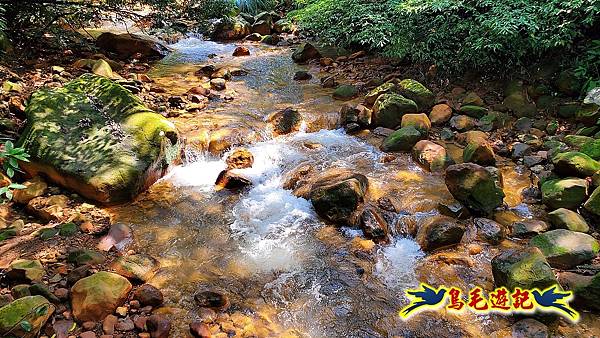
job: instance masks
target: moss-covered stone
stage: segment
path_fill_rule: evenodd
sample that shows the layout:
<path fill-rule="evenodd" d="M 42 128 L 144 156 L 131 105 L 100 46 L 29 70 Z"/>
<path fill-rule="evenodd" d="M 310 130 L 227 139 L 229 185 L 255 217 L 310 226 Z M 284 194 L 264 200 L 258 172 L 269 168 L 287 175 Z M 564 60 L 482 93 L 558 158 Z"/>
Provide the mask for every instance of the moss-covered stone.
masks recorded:
<path fill-rule="evenodd" d="M 480 139 L 476 139 L 468 143 L 463 152 L 463 162 L 470 162 L 485 166 L 491 165 L 495 165 L 496 161 L 494 152 L 492 147 L 490 143 L 486 140 Z"/>
<path fill-rule="evenodd" d="M 437 216 L 439 217 L 432 218 L 418 229 L 416 237 L 416 241 L 424 251 L 432 251 L 439 248 L 459 244 L 465 231 L 465 226 L 457 222 L 453 218 L 446 216 Z"/>
<path fill-rule="evenodd" d="M 116 272 L 122 276 L 140 281 L 146 282 L 152 278 L 160 267 L 160 263 L 154 258 L 145 254 L 135 254 L 133 255 L 119 257 L 112 265 L 112 267 Z"/>
<path fill-rule="evenodd" d="M 113 72 L 111 67 L 109 63 L 104 60 L 101 59 L 96 61 L 92 67 L 92 72 L 97 75 L 102 76 L 109 78 L 113 78 Z"/>
<path fill-rule="evenodd" d="M 383 142 L 381 146 L 381 150 L 388 152 L 393 151 L 407 151 L 411 150 L 416 143 L 421 140 L 425 137 L 420 131 L 410 125 L 409 127 L 400 128 L 388 136 Z"/>
<path fill-rule="evenodd" d="M 572 231 L 583 232 L 589 232 L 589 227 L 587 223 L 583 217 L 576 212 L 568 209 L 560 208 L 550 213 L 549 212 L 548 217 L 552 225 L 556 228 L 567 229 Z"/>
<path fill-rule="evenodd" d="M 105 318 L 108 314 L 112 314 L 118 306 L 122 305 L 126 299 L 132 287 L 131 283 L 125 278 L 119 275 L 109 272 L 101 271 L 90 276 L 79 280 L 75 283 L 71 289 L 71 301 L 73 314 L 78 321 L 99 321 Z"/>
<path fill-rule="evenodd" d="M 330 222 L 338 224 L 348 224 L 350 216 L 356 211 L 359 205 L 363 200 L 368 188 L 368 180 L 364 175 L 356 174 L 349 177 L 343 177 L 339 180 L 332 182 L 324 182 L 320 185 L 314 186 L 310 194 L 310 200 L 318 215 Z"/>
<path fill-rule="evenodd" d="M 398 89 L 395 83 L 391 82 L 387 82 L 371 90 L 365 97 L 365 104 L 369 106 L 371 106 L 374 104 L 378 97 L 384 94 L 391 93 L 395 93 L 399 90 Z"/>
<path fill-rule="evenodd" d="M 527 248 L 511 249 L 507 250 L 494 257 L 491 262 L 495 285 L 499 287 L 503 286 L 512 291 L 516 288 L 527 289 L 531 289 L 535 288 L 544 289 L 557 283 L 555 276 L 549 264 L 540 250 L 534 247 L 525 247 Z"/>
<path fill-rule="evenodd" d="M 342 100 L 349 100 L 357 96 L 358 94 L 358 90 L 355 86 L 351 85 L 339 85 L 334 91 L 333 96 L 335 99 Z"/>
<path fill-rule="evenodd" d="M 37 337 L 40 330 L 54 311 L 54 306 L 48 300 L 41 296 L 38 295 L 34 296 L 29 296 L 20 298 L 0 308 L 0 337 L 15 337 L 28 338 Z"/>
<path fill-rule="evenodd" d="M 556 173 L 563 176 L 572 176 L 585 178 L 591 176 L 600 169 L 600 163 L 583 153 L 577 152 L 568 152 L 564 153 L 560 153 L 553 157 L 552 161 L 554 165 Z"/>
<path fill-rule="evenodd" d="M 562 208 L 575 209 L 579 207 L 585 200 L 587 196 L 588 183 L 585 179 L 573 178 L 568 178 L 566 179 L 554 179 L 546 181 L 541 185 L 542 199 L 543 203 L 554 209 Z"/>
<path fill-rule="evenodd" d="M 470 92 L 466 94 L 466 95 L 462 100 L 462 105 L 465 106 L 474 106 L 483 107 L 484 103 L 483 99 L 476 93 L 474 92 Z"/>
<path fill-rule="evenodd" d="M 598 105 L 592 103 L 588 104 L 577 102 L 571 102 L 560 105 L 557 112 L 560 117 L 567 118 L 574 118 L 575 120 L 584 124 L 587 126 L 591 126 L 595 124 L 600 116 L 600 111 Z"/>
<path fill-rule="evenodd" d="M 454 198 L 469 208 L 469 210 L 477 214 L 490 214 L 503 203 L 504 193 L 496 177 L 486 168 L 476 164 L 470 163 L 463 163 L 449 166 L 446 170 L 445 177 L 445 182 L 448 189 Z"/>
<path fill-rule="evenodd" d="M 18 259 L 11 262 L 6 273 L 7 277 L 13 280 L 18 281 L 26 281 L 28 282 L 41 280 L 45 273 L 44 268 L 39 260 Z"/>
<path fill-rule="evenodd" d="M 582 144 L 579 150 L 590 157 L 595 160 L 600 160 L 600 139 L 589 139 L 588 141 Z"/>
<path fill-rule="evenodd" d="M 93 250 L 87 249 L 77 249 L 70 252 L 67 257 L 67 261 L 75 264 L 80 265 L 91 264 L 89 265 L 102 264 L 105 260 L 104 255 L 99 252 Z"/>
<path fill-rule="evenodd" d="M 179 155 L 179 138 L 175 126 L 165 118 L 145 107 L 141 101 L 126 89 L 106 78 L 90 74 L 86 74 L 61 88 L 53 90 L 43 89 L 33 94 L 26 110 L 28 124 L 18 143 L 31 155 L 31 163 L 22 163 L 23 168 L 32 175 L 42 173 L 57 183 L 71 189 L 88 198 L 107 203 L 119 202 L 131 199 L 166 173 L 169 166 Z"/>
<path fill-rule="evenodd" d="M 483 107 L 472 105 L 464 105 L 460 107 L 459 112 L 462 114 L 476 118 L 480 118 L 484 116 L 487 113 L 488 109 Z"/>
<path fill-rule="evenodd" d="M 564 138 L 564 143 L 578 150 L 586 143 L 593 140 L 593 138 L 588 136 L 576 135 L 566 135 Z"/>
<path fill-rule="evenodd" d="M 598 310 L 600 310 L 600 273 L 597 273 L 596 275 L 582 283 L 579 283 L 572 288 L 573 292 L 574 292 L 577 303 L 586 305 L 586 307 Z"/>
<path fill-rule="evenodd" d="M 414 145 L 412 152 L 413 159 L 428 170 L 433 171 L 441 171 L 446 169 L 450 165 L 454 164 L 453 159 L 449 155 L 444 147 L 428 140 L 421 140 Z"/>
<path fill-rule="evenodd" d="M 433 93 L 423 85 L 417 81 L 412 79 L 404 79 L 398 83 L 398 90 L 401 95 L 409 99 L 414 101 L 417 105 L 419 111 L 423 111 L 427 110 L 431 108 L 435 102 L 435 97 Z"/>
<path fill-rule="evenodd" d="M 400 125 L 404 114 L 413 113 L 418 111 L 417 105 L 413 100 L 405 98 L 404 96 L 392 93 L 388 93 L 379 96 L 375 102 L 373 109 L 373 124 L 375 125 L 393 129 Z"/>
<path fill-rule="evenodd" d="M 587 234 L 563 229 L 557 229 L 537 235 L 531 239 L 531 245 L 539 248 L 546 258 L 552 267 L 567 269 L 574 267 L 580 264 L 591 260 L 597 256 L 600 249 L 600 244 L 591 236 Z"/>
<path fill-rule="evenodd" d="M 402 117 L 401 124 L 402 128 L 410 126 L 413 126 L 423 134 L 426 135 L 431 128 L 431 122 L 426 114 L 420 113 L 422 114 L 406 114 Z"/>
<path fill-rule="evenodd" d="M 293 53 L 292 58 L 295 62 L 300 63 L 304 63 L 312 59 L 320 58 L 321 56 L 320 52 L 310 43 L 304 43 L 299 45 Z"/>
<path fill-rule="evenodd" d="M 600 216 L 600 186 L 593 191 L 593 192 L 585 203 L 584 208 L 588 211 L 597 216 Z"/>
<path fill-rule="evenodd" d="M 535 117 L 537 110 L 535 104 L 529 102 L 526 98 L 522 92 L 517 92 L 507 96 L 502 103 L 518 117 Z"/>

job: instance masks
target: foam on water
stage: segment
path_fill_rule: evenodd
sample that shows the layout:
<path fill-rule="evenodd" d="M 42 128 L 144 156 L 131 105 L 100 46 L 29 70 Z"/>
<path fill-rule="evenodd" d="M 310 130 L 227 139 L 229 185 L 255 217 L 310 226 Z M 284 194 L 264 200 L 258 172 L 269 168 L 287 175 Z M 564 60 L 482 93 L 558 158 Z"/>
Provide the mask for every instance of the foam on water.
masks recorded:
<path fill-rule="evenodd" d="M 375 267 L 375 272 L 384 283 L 391 289 L 399 289 L 414 286 L 417 282 L 414 272 L 414 268 L 419 259 L 425 256 L 419 245 L 413 239 L 405 238 L 397 238 L 394 243 L 380 249 L 378 253 L 376 266 Z"/>

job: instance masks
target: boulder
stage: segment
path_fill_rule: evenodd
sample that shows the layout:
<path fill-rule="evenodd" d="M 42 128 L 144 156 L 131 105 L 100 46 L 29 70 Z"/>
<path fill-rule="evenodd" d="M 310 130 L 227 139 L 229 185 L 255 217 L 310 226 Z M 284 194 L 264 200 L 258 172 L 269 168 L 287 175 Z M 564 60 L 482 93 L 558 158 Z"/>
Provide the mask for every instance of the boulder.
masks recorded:
<path fill-rule="evenodd" d="M 439 248 L 459 244 L 465 231 L 465 226 L 456 222 L 453 218 L 445 216 L 438 216 L 431 219 L 419 228 L 416 237 L 416 241 L 424 251 L 432 251 Z"/>
<path fill-rule="evenodd" d="M 585 179 L 573 178 L 567 178 L 565 179 L 554 179 L 545 181 L 541 186 L 542 198 L 542 202 L 551 208 L 556 209 L 560 208 L 575 209 L 579 207 L 585 200 L 587 196 L 588 187 L 588 183 Z"/>
<path fill-rule="evenodd" d="M 446 169 L 450 165 L 455 164 L 451 157 L 447 154 L 446 150 L 443 146 L 428 140 L 421 140 L 415 144 L 412 150 L 412 156 L 414 160 L 425 168 L 430 171 L 441 171 Z"/>
<path fill-rule="evenodd" d="M 90 74 L 86 74 L 61 88 L 53 90 L 43 89 L 33 94 L 27 107 L 27 127 L 18 142 L 31 156 L 31 162 L 21 163 L 22 168 L 32 176 L 42 173 L 53 181 L 70 189 L 85 197 L 104 203 L 115 203 L 129 200 L 148 187 L 166 173 L 169 167 L 178 157 L 180 144 L 178 133 L 174 125 L 165 118 L 145 107 L 139 98 L 131 94 L 128 90 L 106 78 Z"/>
<path fill-rule="evenodd" d="M 516 92 L 504 98 L 503 105 L 513 112 L 516 117 L 536 117 L 537 109 L 534 103 L 530 103 L 522 92 Z"/>
<path fill-rule="evenodd" d="M 271 23 L 267 21 L 263 20 L 260 20 L 251 25 L 251 32 L 253 33 L 257 33 L 263 35 L 267 35 L 271 33 Z"/>
<path fill-rule="evenodd" d="M 550 227 L 546 222 L 539 220 L 529 219 L 521 221 L 514 222 L 511 226 L 512 228 L 511 235 L 517 237 L 527 237 L 531 236 L 547 231 Z"/>
<path fill-rule="evenodd" d="M 261 41 L 263 37 L 258 33 L 252 33 L 245 37 L 244 40 L 256 42 Z"/>
<path fill-rule="evenodd" d="M 375 208 L 365 208 L 361 214 L 360 223 L 362 229 L 366 237 L 375 241 L 386 241 L 388 234 L 388 225 L 385 219 L 381 215 Z"/>
<path fill-rule="evenodd" d="M 254 162 L 254 157 L 252 153 L 248 149 L 244 148 L 236 148 L 230 153 L 226 159 L 227 169 L 238 169 L 251 168 Z"/>
<path fill-rule="evenodd" d="M 600 160 L 600 139 L 592 139 L 588 141 L 581 145 L 580 150 L 582 153 L 587 155 L 590 157 L 595 160 Z"/>
<path fill-rule="evenodd" d="M 169 49 L 158 42 L 136 35 L 127 33 L 121 34 L 116 34 L 108 32 L 104 32 L 96 39 L 96 45 L 102 49 L 116 54 L 123 59 L 131 57 L 138 54 L 147 59 L 161 58 L 167 55 L 169 51 Z"/>
<path fill-rule="evenodd" d="M 439 126 L 444 124 L 448 122 L 452 116 L 452 109 L 449 105 L 445 104 L 438 104 L 433 107 L 429 115 L 430 120 L 433 125 Z"/>
<path fill-rule="evenodd" d="M 462 105 L 465 106 L 475 106 L 480 107 L 484 106 L 484 102 L 482 98 L 477 94 L 474 92 L 468 92 L 464 98 L 462 100 Z"/>
<path fill-rule="evenodd" d="M 45 271 L 43 266 L 39 260 L 18 259 L 11 262 L 6 272 L 6 276 L 10 279 L 14 281 L 23 281 L 25 282 L 40 281 L 44 275 Z"/>
<path fill-rule="evenodd" d="M 284 33 L 290 33 L 294 30 L 294 26 L 292 22 L 291 22 L 287 19 L 283 18 L 273 23 L 273 30 L 279 34 Z"/>
<path fill-rule="evenodd" d="M 11 337 L 30 338 L 37 337 L 40 330 L 45 324 L 56 308 L 45 298 L 36 294 L 35 296 L 28 296 L 20 298 L 0 308 L 0 336 L 5 337 Z"/>
<path fill-rule="evenodd" d="M 405 127 L 397 130 L 390 134 L 383 142 L 381 146 L 381 150 L 386 152 L 401 151 L 410 151 L 415 145 L 419 141 L 426 137 L 413 127 Z"/>
<path fill-rule="evenodd" d="M 151 338 L 169 338 L 171 327 L 171 323 L 169 319 L 165 316 L 160 314 L 154 314 L 149 316 L 146 322 L 146 326 Z"/>
<path fill-rule="evenodd" d="M 142 306 L 150 306 L 155 307 L 160 306 L 163 302 L 164 297 L 161 291 L 157 288 L 152 285 L 148 284 L 143 284 L 135 291 L 133 295 L 133 299 L 139 301 Z"/>
<path fill-rule="evenodd" d="M 470 130 L 476 127 L 478 122 L 474 119 L 468 116 L 464 115 L 458 115 L 453 117 L 450 120 L 450 126 L 454 129 L 461 132 Z"/>
<path fill-rule="evenodd" d="M 312 44 L 308 43 L 304 43 L 299 45 L 293 53 L 292 56 L 293 61 L 297 63 L 305 63 L 313 59 L 317 59 L 321 57 L 320 53 Z"/>
<path fill-rule="evenodd" d="M 114 77 L 112 68 L 111 67 L 109 63 L 104 60 L 100 59 L 96 61 L 92 67 L 92 73 L 109 78 L 113 78 Z"/>
<path fill-rule="evenodd" d="M 43 181 L 41 177 L 37 176 L 23 183 L 25 187 L 24 189 L 18 189 L 14 190 L 12 201 L 22 204 L 28 204 L 28 202 L 37 197 L 43 196 L 47 189 L 47 184 Z"/>
<path fill-rule="evenodd" d="M 276 46 L 281 40 L 280 36 L 276 34 L 270 34 L 272 35 L 267 35 L 261 38 L 261 42 L 269 45 Z"/>
<path fill-rule="evenodd" d="M 431 108 L 434 104 L 435 97 L 433 93 L 423 85 L 417 81 L 412 79 L 404 79 L 397 84 L 399 94 L 415 102 L 418 107 L 418 111 L 425 111 Z"/>
<path fill-rule="evenodd" d="M 389 128 L 395 128 L 400 125 L 404 114 L 413 113 L 419 111 L 415 102 L 400 95 L 392 93 L 388 93 L 379 96 L 375 102 L 373 108 L 373 125 Z"/>
<path fill-rule="evenodd" d="M 489 170 L 479 165 L 471 163 L 450 165 L 446 170 L 445 175 L 445 182 L 448 189 L 454 198 L 469 208 L 470 211 L 480 214 L 489 214 L 503 203 L 504 193 L 497 180 Z"/>
<path fill-rule="evenodd" d="M 312 77 L 313 76 L 309 73 L 305 71 L 297 71 L 294 75 L 293 79 L 297 81 L 301 81 L 310 80 Z"/>
<path fill-rule="evenodd" d="M 564 229 L 553 230 L 537 235 L 531 239 L 531 245 L 540 249 L 552 267 L 564 269 L 570 269 L 580 264 L 591 260 L 595 258 L 600 250 L 600 243 L 590 235 L 579 232 L 572 231 Z"/>
<path fill-rule="evenodd" d="M 481 139 L 477 139 L 479 140 L 474 140 L 468 143 L 463 152 L 463 162 L 470 162 L 485 166 L 492 166 L 496 164 L 495 155 L 493 149 L 490 143 Z"/>
<path fill-rule="evenodd" d="M 557 174 L 564 176 L 581 177 L 583 178 L 593 176 L 594 173 L 600 170 L 600 163 L 583 153 L 577 152 L 568 152 L 564 153 L 560 153 L 553 157 L 552 161 L 554 165 L 554 169 Z"/>
<path fill-rule="evenodd" d="M 277 136 L 278 135 L 290 134 L 288 133 L 299 131 L 303 122 L 303 118 L 301 114 L 295 109 L 289 107 L 281 111 L 274 113 L 267 118 L 267 122 L 270 123 L 273 129 L 273 133 Z"/>
<path fill-rule="evenodd" d="M 241 175 L 230 170 L 222 170 L 219 174 L 216 180 L 215 184 L 215 188 L 218 192 L 223 189 L 234 190 L 239 190 L 252 185 L 252 181 L 245 177 Z"/>
<path fill-rule="evenodd" d="M 366 106 L 372 106 L 381 95 L 389 93 L 397 93 L 398 89 L 395 83 L 391 82 L 387 82 L 373 89 L 365 96 L 365 100 L 364 101 Z"/>
<path fill-rule="evenodd" d="M 122 305 L 127 298 L 128 294 L 132 287 L 131 283 L 125 278 L 119 275 L 113 273 L 101 271 L 77 281 L 71 289 L 71 300 L 73 315 L 79 321 L 99 321 L 108 315 L 113 313 L 117 307 Z"/>
<path fill-rule="evenodd" d="M 557 283 L 555 276 L 549 264 L 540 250 L 535 247 L 526 247 L 522 248 L 509 249 L 502 252 L 491 260 L 492 269 L 495 285 L 498 287 L 505 287 L 511 291 L 516 288 L 527 289 L 537 288 L 542 290 Z"/>
<path fill-rule="evenodd" d="M 401 127 L 413 126 L 423 134 L 426 135 L 431 128 L 431 122 L 426 114 L 420 113 L 422 114 L 406 114 L 402 116 Z"/>
<path fill-rule="evenodd" d="M 232 40 L 241 39 L 247 36 L 251 33 L 251 26 L 246 20 L 241 17 L 235 17 L 228 20 L 223 20 L 217 25 L 213 31 L 212 37 L 217 40 Z"/>
<path fill-rule="evenodd" d="M 160 263 L 154 258 L 145 254 L 132 254 L 134 255 L 122 256 L 114 261 L 111 267 L 114 271 L 120 275 L 130 279 L 145 282 L 151 279 L 156 273 L 160 267 Z"/>
<path fill-rule="evenodd" d="M 548 338 L 548 327 L 544 324 L 532 318 L 526 318 L 520 320 L 513 325 L 511 330 L 512 338 Z"/>
<path fill-rule="evenodd" d="M 474 224 L 477 230 L 477 234 L 479 238 L 483 240 L 492 244 L 497 244 L 501 242 L 504 237 L 504 229 L 502 225 L 490 219 L 484 218 L 474 218 Z"/>
<path fill-rule="evenodd" d="M 247 47 L 243 46 L 237 46 L 232 54 L 232 56 L 248 56 L 250 55 L 250 51 Z"/>
<path fill-rule="evenodd" d="M 472 117 L 476 118 L 480 118 L 484 116 L 488 112 L 487 108 L 471 105 L 462 105 L 459 110 L 459 113 Z"/>
<path fill-rule="evenodd" d="M 105 259 L 104 255 L 99 252 L 93 250 L 80 248 L 79 249 L 75 249 L 69 252 L 67 256 L 67 261 L 74 264 L 79 265 L 95 265 L 104 263 Z"/>
<path fill-rule="evenodd" d="M 554 228 L 561 229 L 567 229 L 572 231 L 583 232 L 585 233 L 589 231 L 589 227 L 587 223 L 583 217 L 576 212 L 564 208 L 560 208 L 552 212 L 548 213 L 548 217 L 550 221 Z"/>
<path fill-rule="evenodd" d="M 221 292 L 217 291 L 209 290 L 204 290 L 206 291 L 201 291 L 195 294 L 194 297 L 195 302 L 201 307 L 221 311 L 227 310 L 231 304 L 227 295 Z"/>
<path fill-rule="evenodd" d="M 600 187 L 597 187 L 593 192 L 585 203 L 584 208 L 591 213 L 597 216 L 600 216 Z"/>
<path fill-rule="evenodd" d="M 340 85 L 334 90 L 333 94 L 333 98 L 339 100 L 350 100 L 357 96 L 358 94 L 358 90 L 355 86 L 351 85 Z"/>
<path fill-rule="evenodd" d="M 222 78 L 215 78 L 210 80 L 210 85 L 211 89 L 218 91 L 221 91 L 226 89 L 227 87 L 226 80 Z"/>
<path fill-rule="evenodd" d="M 600 272 L 592 276 L 582 275 L 570 272 L 561 272 L 559 276 L 559 281 L 562 286 L 569 290 L 573 291 L 576 305 L 588 309 L 600 310 L 600 304 L 597 299 L 600 299 Z"/>

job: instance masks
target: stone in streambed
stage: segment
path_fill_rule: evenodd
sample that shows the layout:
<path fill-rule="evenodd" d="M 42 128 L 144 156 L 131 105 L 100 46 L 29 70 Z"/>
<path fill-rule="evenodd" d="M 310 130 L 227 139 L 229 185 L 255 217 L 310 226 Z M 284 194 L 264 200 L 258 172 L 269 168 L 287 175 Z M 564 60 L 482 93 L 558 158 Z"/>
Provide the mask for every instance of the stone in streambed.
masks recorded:
<path fill-rule="evenodd" d="M 11 280 L 16 281 L 24 281 L 28 282 L 37 281 L 41 280 L 45 273 L 44 268 L 39 260 L 18 259 L 11 262 L 6 272 L 6 276 Z"/>
<path fill-rule="evenodd" d="M 585 179 L 573 178 L 569 178 L 565 179 L 555 179 L 546 181 L 541 185 L 542 198 L 542 202 L 548 206 L 555 209 L 561 208 L 574 209 L 578 208 L 585 200 L 587 196 L 588 183 Z"/>
<path fill-rule="evenodd" d="M 567 289 L 573 291 L 575 296 L 575 304 L 579 307 L 590 309 L 600 310 L 600 304 L 598 301 L 600 298 L 600 272 L 592 276 L 582 275 L 570 272 L 561 272 L 558 277 L 561 285 Z"/>
<path fill-rule="evenodd" d="M 23 183 L 25 187 L 24 189 L 17 189 L 14 191 L 12 200 L 20 204 L 26 204 L 34 198 L 42 196 L 46 191 L 48 186 L 41 177 L 37 176 Z"/>
<path fill-rule="evenodd" d="M 523 247 L 525 248 L 508 249 L 493 258 L 491 262 L 495 285 L 499 287 L 503 286 L 512 291 L 516 288 L 527 289 L 537 288 L 542 290 L 557 283 L 555 276 L 549 264 L 540 250 L 535 247 Z"/>
<path fill-rule="evenodd" d="M 195 301 L 200 307 L 213 309 L 214 310 L 223 311 L 229 308 L 230 304 L 229 298 L 223 293 L 215 291 L 207 290 L 209 291 L 202 291 L 198 293 L 194 296 Z"/>
<path fill-rule="evenodd" d="M 211 89 L 219 91 L 225 90 L 227 86 L 226 84 L 226 80 L 222 78 L 215 78 L 210 80 L 210 85 Z"/>
<path fill-rule="evenodd" d="M 418 110 L 417 104 L 412 100 L 398 94 L 390 93 L 388 94 L 384 94 L 378 97 L 373 106 L 373 125 L 389 128 L 395 128 L 401 124 L 403 115 L 411 113 L 416 113 Z"/>
<path fill-rule="evenodd" d="M 103 33 L 97 38 L 96 43 L 100 48 L 114 53 L 118 55 L 122 58 L 128 58 L 136 54 L 140 54 L 145 58 L 162 58 L 169 52 L 168 48 L 157 42 L 143 37 L 128 33 L 120 34 L 107 32 Z"/>
<path fill-rule="evenodd" d="M 350 85 L 340 85 L 334 90 L 333 94 L 333 98 L 339 100 L 350 100 L 354 98 L 358 95 L 358 90 L 356 86 Z"/>
<path fill-rule="evenodd" d="M 267 118 L 267 122 L 271 124 L 273 131 L 275 135 L 284 135 L 293 132 L 299 131 L 304 120 L 301 114 L 294 108 L 289 107 L 281 111 L 274 113 Z"/>
<path fill-rule="evenodd" d="M 597 256 L 600 249 L 600 244 L 591 236 L 580 232 L 576 232 L 564 229 L 558 229 L 539 234 L 531 239 L 531 245 L 539 248 L 549 262 L 551 266 L 563 269 L 568 269 L 591 260 Z"/>
<path fill-rule="evenodd" d="M 163 303 L 163 295 L 161 291 L 157 288 L 149 284 L 143 284 L 134 292 L 133 297 L 134 300 L 138 300 L 142 306 L 148 306 L 157 307 Z"/>
<path fill-rule="evenodd" d="M 470 105 L 464 105 L 460 107 L 459 112 L 462 114 L 475 118 L 480 118 L 482 117 L 487 113 L 488 109 L 483 107 L 476 106 Z"/>
<path fill-rule="evenodd" d="M 73 263 L 77 265 L 92 265 L 101 264 L 105 261 L 105 257 L 100 253 L 96 251 L 87 249 L 76 249 L 68 253 L 67 260 L 68 262 Z"/>
<path fill-rule="evenodd" d="M 441 171 L 446 169 L 450 165 L 455 164 L 451 157 L 447 154 L 446 149 L 440 145 L 428 140 L 421 140 L 415 144 L 412 150 L 412 156 L 415 161 L 430 171 Z"/>
<path fill-rule="evenodd" d="M 418 107 L 418 111 L 425 111 L 429 109 L 433 106 L 435 98 L 434 94 L 428 89 L 423 85 L 417 81 L 412 79 L 404 79 L 397 84 L 399 94 L 407 98 L 412 100 L 416 103 Z"/>
<path fill-rule="evenodd" d="M 293 79 L 297 81 L 303 81 L 312 79 L 312 75 L 306 71 L 297 71 L 294 75 Z"/>
<path fill-rule="evenodd" d="M 477 233 L 480 238 L 492 244 L 497 244 L 501 242 L 504 237 L 504 230 L 503 226 L 496 222 L 492 220 L 485 218 L 475 218 L 474 223 L 477 229 Z"/>
<path fill-rule="evenodd" d="M 146 326 L 151 338 L 169 338 L 169 334 L 171 329 L 171 323 L 169 319 L 165 316 L 160 314 L 156 314 L 149 316 L 146 322 Z"/>
<path fill-rule="evenodd" d="M 321 55 L 317 49 L 313 45 L 309 43 L 304 43 L 299 45 L 292 55 L 292 59 L 297 63 L 305 63 L 312 59 L 316 59 L 321 57 Z"/>
<path fill-rule="evenodd" d="M 254 162 L 254 157 L 248 149 L 244 148 L 238 148 L 233 150 L 226 160 L 227 168 L 231 170 L 232 169 L 238 169 L 251 168 Z"/>
<path fill-rule="evenodd" d="M 446 170 L 445 175 L 445 182 L 448 189 L 454 198 L 469 208 L 473 212 L 478 213 L 489 214 L 503 203 L 504 193 L 497 180 L 489 170 L 479 165 L 471 163 L 463 163 L 449 166 Z"/>
<path fill-rule="evenodd" d="M 430 120 L 433 125 L 439 126 L 444 124 L 448 122 L 452 116 L 452 109 L 449 105 L 445 104 L 438 104 L 433 107 L 429 115 Z"/>
<path fill-rule="evenodd" d="M 156 273 L 160 267 L 160 263 L 154 258 L 145 254 L 134 254 L 132 255 L 119 257 L 111 266 L 119 275 L 132 279 L 145 282 L 151 279 Z"/>
<path fill-rule="evenodd" d="M 470 130 L 476 127 L 477 125 L 477 120 L 465 115 L 459 115 L 452 117 L 450 120 L 450 126 L 454 129 L 461 132 Z"/>
<path fill-rule="evenodd" d="M 388 231 L 388 225 L 384 218 L 380 214 L 376 209 L 372 208 L 365 208 L 361 215 L 360 223 L 364 233 L 366 237 L 375 241 L 381 241 L 387 239 Z"/>
<path fill-rule="evenodd" d="M 232 55 L 237 57 L 238 56 L 248 56 L 250 55 L 250 51 L 247 47 L 243 46 L 237 46 L 232 54 Z"/>
<path fill-rule="evenodd" d="M 582 232 L 589 232 L 589 227 L 587 223 L 583 217 L 576 212 L 568 209 L 560 208 L 550 213 L 549 212 L 548 216 L 551 223 L 555 228 L 566 229 L 573 231 Z"/>
<path fill-rule="evenodd" d="M 368 179 L 363 175 L 332 170 L 323 174 L 311 186 L 309 194 L 309 198 L 318 215 L 328 221 L 337 224 L 348 224 L 351 215 L 357 210 L 359 205 L 363 200 L 368 188 Z"/>
<path fill-rule="evenodd" d="M 496 164 L 495 155 L 493 149 L 490 143 L 486 140 L 478 139 L 468 143 L 463 152 L 463 162 L 470 162 L 485 166 L 492 166 Z"/>
<path fill-rule="evenodd" d="M 572 176 L 585 178 L 591 176 L 596 172 L 600 170 L 600 163 L 585 154 L 578 152 L 567 152 L 555 155 L 552 160 L 555 172 L 563 176 Z"/>
<path fill-rule="evenodd" d="M 381 95 L 389 93 L 397 93 L 398 89 L 395 83 L 391 82 L 387 82 L 371 90 L 365 97 L 365 105 L 370 106 L 374 105 L 376 101 Z"/>
<path fill-rule="evenodd" d="M 83 278 L 76 282 L 71 289 L 71 301 L 74 317 L 80 321 L 97 321 L 101 320 L 108 315 L 114 312 L 117 307 L 123 304 L 126 299 L 128 294 L 132 287 L 131 283 L 125 278 L 116 274 L 102 271 L 94 274 L 88 277 Z"/>
<path fill-rule="evenodd" d="M 24 338 L 30 338 L 37 337 L 40 330 L 53 313 L 55 308 L 48 300 L 41 296 L 37 295 L 35 296 L 27 296 L 16 300 L 0 308 L 0 336 L 5 337 L 5 335 L 8 337 L 12 336 Z M 22 324 L 26 322 L 28 324 Z M 10 335 L 8 334 L 10 330 Z"/>
<path fill-rule="evenodd" d="M 424 251 L 432 251 L 439 248 L 457 244 L 460 242 L 465 231 L 465 226 L 457 222 L 453 218 L 445 216 L 439 216 L 434 218 L 433 218 L 419 228 L 416 237 L 416 241 Z"/>
<path fill-rule="evenodd" d="M 510 235 L 517 237 L 528 237 L 547 231 L 550 227 L 546 222 L 539 220 L 531 219 L 533 220 L 528 220 L 518 221 L 511 224 L 512 230 Z"/>
<path fill-rule="evenodd" d="M 248 179 L 239 174 L 235 173 L 230 170 L 222 170 L 216 179 L 215 186 L 217 191 L 224 189 L 233 190 L 237 190 L 242 189 L 251 185 L 253 183 Z"/>
<path fill-rule="evenodd" d="M 427 134 L 431 128 L 431 122 L 426 114 L 406 114 L 402 116 L 401 127 L 406 127 L 410 126 L 414 127 L 418 130 L 423 134 Z"/>
<path fill-rule="evenodd" d="M 419 141 L 425 138 L 425 136 L 415 128 L 411 126 L 403 128 L 401 128 L 395 131 L 388 136 L 383 142 L 381 146 L 381 150 L 386 152 L 401 151 L 408 151 L 412 149 Z"/>

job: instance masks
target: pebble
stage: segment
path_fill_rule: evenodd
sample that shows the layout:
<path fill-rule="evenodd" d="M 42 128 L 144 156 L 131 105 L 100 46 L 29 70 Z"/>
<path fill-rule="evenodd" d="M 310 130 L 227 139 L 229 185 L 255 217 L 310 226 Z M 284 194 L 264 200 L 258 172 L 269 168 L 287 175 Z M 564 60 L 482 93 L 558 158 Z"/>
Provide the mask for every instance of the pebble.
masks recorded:
<path fill-rule="evenodd" d="M 87 321 L 83 323 L 82 324 L 83 329 L 88 330 L 88 331 L 93 330 L 96 326 L 96 322 L 91 321 Z"/>
<path fill-rule="evenodd" d="M 126 318 L 118 321 L 115 327 L 118 331 L 132 331 L 135 327 L 134 323 L 130 318 Z"/>
<path fill-rule="evenodd" d="M 117 316 L 112 315 L 108 315 L 104 320 L 102 325 L 104 334 L 112 335 L 114 332 L 115 326 L 118 320 Z"/>
<path fill-rule="evenodd" d="M 80 338 L 96 338 L 96 334 L 92 331 L 85 331 L 87 332 L 83 332 L 80 334 Z"/>

